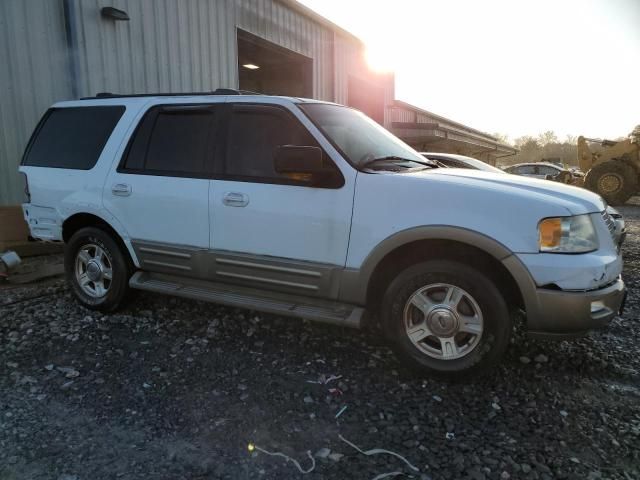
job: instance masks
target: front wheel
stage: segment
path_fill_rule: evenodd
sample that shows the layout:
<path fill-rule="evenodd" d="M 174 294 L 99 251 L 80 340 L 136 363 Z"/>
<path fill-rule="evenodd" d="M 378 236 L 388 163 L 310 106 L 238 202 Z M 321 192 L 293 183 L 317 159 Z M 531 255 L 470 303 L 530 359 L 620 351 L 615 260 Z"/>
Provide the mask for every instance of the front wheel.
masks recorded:
<path fill-rule="evenodd" d="M 453 261 L 438 260 L 424 262 L 409 268 L 398 275 L 389 286 L 383 301 L 383 325 L 387 336 L 398 355 L 412 366 L 432 374 L 448 376 L 465 375 L 484 371 L 497 362 L 507 348 L 511 333 L 511 320 L 506 302 L 494 282 L 476 269 Z"/>
<path fill-rule="evenodd" d="M 78 300 L 87 308 L 108 312 L 117 309 L 126 297 L 131 269 L 128 259 L 110 234 L 99 228 L 87 227 L 79 230 L 71 238 L 65 248 L 65 274 L 72 291 Z"/>

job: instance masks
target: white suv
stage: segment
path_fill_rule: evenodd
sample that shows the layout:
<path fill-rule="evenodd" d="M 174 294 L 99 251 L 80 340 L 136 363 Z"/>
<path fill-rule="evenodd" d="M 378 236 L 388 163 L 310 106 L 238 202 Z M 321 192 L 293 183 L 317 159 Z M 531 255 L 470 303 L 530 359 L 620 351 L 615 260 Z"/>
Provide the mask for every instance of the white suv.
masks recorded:
<path fill-rule="evenodd" d="M 77 299 L 88 308 L 111 311 L 120 306 L 130 288 L 152 291 L 353 327 L 376 312 L 387 338 L 404 360 L 427 371 L 444 374 L 476 372 L 495 362 L 508 347 L 514 312 L 525 312 L 528 332 L 536 337 L 567 338 L 607 324 L 621 309 L 625 292 L 618 241 L 601 197 L 585 190 L 538 180 L 486 172 L 439 168 L 358 111 L 334 104 L 293 98 L 238 94 L 227 90 L 206 95 L 109 95 L 55 104 L 44 116 L 27 147 L 20 169 L 28 183 L 24 213 L 34 238 L 66 242 L 65 260 L 68 282 Z"/>

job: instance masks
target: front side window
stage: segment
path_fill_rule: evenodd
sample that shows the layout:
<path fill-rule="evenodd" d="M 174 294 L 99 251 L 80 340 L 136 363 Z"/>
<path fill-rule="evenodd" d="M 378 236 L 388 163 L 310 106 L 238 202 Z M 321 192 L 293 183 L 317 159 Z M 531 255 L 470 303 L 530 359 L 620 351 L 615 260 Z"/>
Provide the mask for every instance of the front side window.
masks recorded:
<path fill-rule="evenodd" d="M 28 166 L 88 170 L 94 167 L 106 143 L 125 110 L 124 106 L 89 106 L 85 107 L 54 108 L 49 110 L 34 133 L 24 157 L 22 164 Z"/>
<path fill-rule="evenodd" d="M 206 106 L 169 106 L 152 108 L 144 117 L 130 145 L 123 170 L 130 172 L 184 176 L 203 176 L 213 159 L 213 149 L 215 129 L 215 107 Z"/>
<path fill-rule="evenodd" d="M 279 173 L 275 171 L 274 159 L 278 148 L 282 146 L 306 146 L 319 147 L 318 143 L 303 125 L 289 112 L 279 107 L 266 105 L 234 105 L 230 114 L 230 118 L 225 159 L 225 174 L 229 177 L 241 180 L 256 181 L 266 183 L 305 183 L 305 177 Z M 342 178 L 337 168 L 328 156 L 323 151 L 323 163 L 326 170 L 324 177 Z"/>

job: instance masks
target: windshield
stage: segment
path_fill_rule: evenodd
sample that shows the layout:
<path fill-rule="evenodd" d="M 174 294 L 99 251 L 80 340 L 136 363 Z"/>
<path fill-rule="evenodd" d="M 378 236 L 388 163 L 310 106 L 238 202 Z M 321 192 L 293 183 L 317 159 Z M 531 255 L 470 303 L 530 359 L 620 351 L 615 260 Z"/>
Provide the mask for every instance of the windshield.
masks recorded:
<path fill-rule="evenodd" d="M 358 168 L 362 168 L 373 160 L 380 159 L 405 159 L 419 164 L 410 164 L 414 166 L 424 165 L 425 159 L 417 152 L 374 121 L 359 111 L 346 107 L 335 105 L 315 103 L 298 105 L 314 123 L 345 156 L 350 163 Z"/>

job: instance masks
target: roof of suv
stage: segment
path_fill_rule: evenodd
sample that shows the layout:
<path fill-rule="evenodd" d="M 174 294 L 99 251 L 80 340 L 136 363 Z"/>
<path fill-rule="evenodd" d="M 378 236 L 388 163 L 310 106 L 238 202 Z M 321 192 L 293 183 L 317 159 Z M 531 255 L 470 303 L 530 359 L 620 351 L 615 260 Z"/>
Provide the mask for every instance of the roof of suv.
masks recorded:
<path fill-rule="evenodd" d="M 171 92 L 149 93 L 121 94 L 117 93 L 103 92 L 98 93 L 94 96 L 81 98 L 82 101 L 108 100 L 115 99 L 154 98 L 172 98 L 195 97 L 226 96 L 234 96 L 268 98 L 274 98 L 284 100 L 288 100 L 297 103 L 332 103 L 314 99 L 279 95 L 268 95 L 257 92 L 242 90 L 223 88 L 219 88 L 214 91 L 202 92 Z"/>

